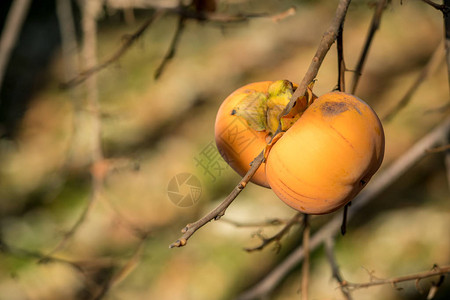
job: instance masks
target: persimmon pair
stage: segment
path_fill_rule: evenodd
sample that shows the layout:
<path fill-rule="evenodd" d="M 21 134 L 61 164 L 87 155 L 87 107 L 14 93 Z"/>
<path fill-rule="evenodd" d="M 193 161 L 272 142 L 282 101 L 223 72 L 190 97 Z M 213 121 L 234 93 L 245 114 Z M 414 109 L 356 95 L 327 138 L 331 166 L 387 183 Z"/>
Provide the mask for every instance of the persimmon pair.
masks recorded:
<path fill-rule="evenodd" d="M 224 100 L 218 111 L 215 126 L 215 134 L 216 144 L 223 157 L 234 170 L 242 176 L 249 170 L 251 162 L 264 148 L 266 160 L 257 170 L 251 181 L 261 186 L 271 188 L 279 198 L 294 209 L 309 214 L 323 214 L 335 211 L 353 199 L 369 181 L 381 165 L 384 153 L 384 132 L 380 121 L 375 112 L 363 101 L 352 95 L 340 92 L 329 92 L 317 98 L 310 90 L 305 96 L 297 99 L 291 111 L 280 119 L 280 114 L 291 98 L 296 86 L 287 80 L 251 83 L 236 90 Z M 266 144 L 278 133 L 270 147 Z M 281 123 L 281 133 L 276 132 Z"/>

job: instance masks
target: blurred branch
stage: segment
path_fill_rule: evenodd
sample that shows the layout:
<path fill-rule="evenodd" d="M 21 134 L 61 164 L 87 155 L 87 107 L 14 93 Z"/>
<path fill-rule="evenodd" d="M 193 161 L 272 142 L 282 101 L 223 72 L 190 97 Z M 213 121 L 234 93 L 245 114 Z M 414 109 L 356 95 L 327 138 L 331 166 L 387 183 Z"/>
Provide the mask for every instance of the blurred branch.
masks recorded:
<path fill-rule="evenodd" d="M 166 65 L 175 55 L 176 49 L 178 45 L 181 35 L 185 27 L 185 23 L 186 19 L 184 16 L 180 15 L 175 33 L 168 50 L 161 63 L 157 69 L 154 75 L 154 79 L 159 79 Z"/>
<path fill-rule="evenodd" d="M 336 41 L 337 43 L 338 68 L 338 79 L 337 88 L 336 88 L 338 91 L 345 92 L 345 73 L 346 69 L 344 57 L 343 42 L 343 22 L 339 28 L 339 29 Z"/>
<path fill-rule="evenodd" d="M 180 247 L 185 245 L 187 241 L 196 231 L 209 222 L 213 220 L 217 220 L 225 214 L 225 211 L 228 207 L 246 186 L 261 164 L 265 158 L 262 151 L 255 159 L 252 163 L 251 167 L 247 173 L 233 190 L 218 206 L 196 222 L 188 224 L 182 230 L 183 235 L 176 241 L 169 246 L 169 248 Z"/>
<path fill-rule="evenodd" d="M 444 16 L 445 37 L 445 38 L 446 60 L 448 72 L 448 78 L 449 90 L 450 88 L 450 0 L 443 0 L 444 6 L 442 11 Z"/>
<path fill-rule="evenodd" d="M 408 281 L 419 281 L 422 279 L 435 276 L 449 274 L 450 272 L 450 266 L 444 266 L 442 267 L 434 266 L 432 270 L 409 275 L 392 278 L 388 279 L 381 279 L 371 280 L 370 282 L 362 283 L 353 283 L 347 282 L 343 283 L 343 286 L 353 290 L 375 286 L 381 285 L 390 284 L 395 287 L 397 283 Z"/>
<path fill-rule="evenodd" d="M 357 66 L 354 72 L 351 90 L 351 94 L 355 94 L 356 89 L 359 82 L 360 77 L 362 74 L 362 72 L 367 55 L 376 32 L 379 28 L 381 20 L 382 14 L 386 6 L 387 6 L 388 0 L 379 0 L 374 13 L 371 23 L 362 52 L 359 59 Z"/>
<path fill-rule="evenodd" d="M 142 35 L 149 27 L 152 23 L 163 15 L 163 10 L 158 10 L 153 13 L 151 17 L 145 21 L 137 31 L 131 34 L 123 36 L 123 43 L 121 47 L 109 58 L 102 63 L 89 68 L 82 72 L 72 79 L 62 84 L 62 88 L 71 88 L 83 82 L 88 78 L 94 74 L 104 69 L 122 57 L 129 49 Z"/>
<path fill-rule="evenodd" d="M 323 36 L 313 59 L 302 81 L 294 93 L 290 101 L 281 114 L 284 115 L 290 111 L 297 98 L 303 96 L 306 92 L 308 84 L 313 81 L 317 74 L 323 60 L 336 38 L 340 26 L 344 19 L 344 18 L 351 0 L 340 0 L 332 23 Z M 182 231 L 183 235 L 175 242 L 168 246 L 171 248 L 184 246 L 189 238 L 200 228 L 213 219 L 217 220 L 224 215 L 226 209 L 234 200 L 244 188 L 264 160 L 264 149 L 254 160 L 251 165 L 251 167 L 247 173 L 233 190 L 223 201 L 220 205 L 199 220 L 186 226 Z M 273 135 L 275 136 L 277 132 Z"/>
<path fill-rule="evenodd" d="M 450 144 L 448 144 L 441 146 L 432 148 L 427 150 L 428 153 L 436 153 L 443 152 L 449 150 L 450 150 Z"/>
<path fill-rule="evenodd" d="M 85 220 L 88 214 L 99 197 L 103 187 L 104 176 L 99 176 L 95 171 L 96 164 L 104 160 L 101 142 L 101 124 L 100 107 L 98 99 L 98 95 L 97 76 L 93 74 L 86 80 L 86 102 L 90 116 L 91 154 L 90 160 L 93 167 L 91 171 L 91 191 L 87 205 L 79 217 L 71 228 L 64 236 L 60 242 L 49 252 L 52 254 L 60 250 L 76 233 Z M 97 18 L 102 6 L 102 0 L 86 0 L 81 2 L 82 8 L 83 47 L 82 54 L 84 63 L 88 66 L 97 65 Z"/>
<path fill-rule="evenodd" d="M 310 237 L 310 227 L 309 216 L 308 214 L 304 214 L 303 225 L 304 225 L 302 246 L 304 250 L 304 259 L 302 267 L 302 271 L 301 292 L 301 299 L 304 300 L 308 300 L 308 287 L 309 283 L 310 253 L 309 243 Z"/>
<path fill-rule="evenodd" d="M 430 0 L 421 0 L 424 2 L 428 4 L 434 8 L 438 10 L 439 10 L 443 11 L 445 7 L 446 6 L 442 4 L 438 4 Z"/>
<path fill-rule="evenodd" d="M 407 152 L 402 155 L 382 172 L 375 176 L 367 186 L 352 202 L 352 208 L 348 216 L 349 220 L 363 207 L 365 206 L 383 191 L 427 154 L 427 150 L 438 145 L 450 130 L 450 117 L 447 117 L 443 122 L 412 146 Z M 305 255 L 303 247 L 297 247 L 286 259 L 276 266 L 272 271 L 268 272 L 264 278 L 238 297 L 239 300 L 260 298 L 268 295 L 289 272 L 303 260 Z M 327 238 L 335 236 L 340 229 L 341 221 L 341 216 L 336 215 L 318 231 L 311 237 L 310 244 L 311 252 L 325 242 Z"/>
<path fill-rule="evenodd" d="M 184 25 L 184 20 L 189 19 L 219 23 L 223 24 L 232 23 L 244 22 L 252 18 L 272 18 L 277 21 L 282 18 L 292 15 L 293 7 L 280 13 L 272 14 L 263 13 L 257 14 L 247 14 L 227 15 L 215 13 L 203 12 L 197 12 L 182 6 L 183 7 L 171 8 L 157 8 L 153 14 L 137 31 L 130 35 L 125 36 L 122 46 L 109 58 L 102 63 L 89 68 L 82 72 L 77 76 L 67 82 L 62 84 L 62 88 L 71 88 L 85 81 L 89 77 L 98 72 L 104 69 L 122 57 L 142 34 L 148 29 L 151 24 L 163 15 L 167 13 L 179 15 Z M 175 47 L 182 29 L 179 25 L 171 46 Z M 170 59 L 170 50 L 163 61 L 164 62 Z M 156 74 L 158 75 L 158 70 Z"/>
<path fill-rule="evenodd" d="M 257 234 L 257 235 L 261 240 L 261 244 L 258 246 L 250 248 L 245 248 L 246 252 L 251 252 L 264 249 L 266 246 L 274 242 L 277 243 L 279 250 L 280 241 L 290 230 L 293 225 L 299 224 L 299 222 L 303 214 L 299 212 L 297 212 L 286 224 L 280 231 L 271 237 L 269 238 L 264 237 L 261 233 Z"/>
<path fill-rule="evenodd" d="M 7 68 L 11 53 L 13 49 L 16 44 L 20 31 L 22 27 L 30 5 L 31 1 L 29 0 L 14 0 L 11 5 L 7 16 L 4 25 L 0 40 L 0 89 L 1 91 L 4 76 Z"/>
<path fill-rule="evenodd" d="M 402 109 L 407 106 L 415 92 L 416 92 L 423 82 L 440 67 L 445 55 L 443 49 L 444 43 L 440 43 L 436 48 L 425 66 L 420 73 L 417 78 L 410 87 L 406 93 L 396 105 L 382 118 L 384 122 L 388 122 L 392 120 L 398 113 Z"/>
<path fill-rule="evenodd" d="M 289 223 L 292 219 L 292 218 L 288 220 L 275 218 L 276 219 L 270 219 L 266 221 L 249 223 L 245 222 L 240 222 L 228 219 L 229 218 L 221 218 L 220 221 L 223 222 L 228 223 L 236 227 L 259 227 L 276 226 L 283 225 Z"/>
<path fill-rule="evenodd" d="M 345 287 L 346 282 L 343 278 L 342 276 L 334 254 L 334 248 L 335 242 L 333 238 L 334 237 L 328 237 L 325 241 L 325 249 L 327 258 L 332 270 L 332 275 L 336 280 L 339 284 L 342 293 L 345 299 L 349 300 L 353 300 L 350 292 L 347 287 Z"/>

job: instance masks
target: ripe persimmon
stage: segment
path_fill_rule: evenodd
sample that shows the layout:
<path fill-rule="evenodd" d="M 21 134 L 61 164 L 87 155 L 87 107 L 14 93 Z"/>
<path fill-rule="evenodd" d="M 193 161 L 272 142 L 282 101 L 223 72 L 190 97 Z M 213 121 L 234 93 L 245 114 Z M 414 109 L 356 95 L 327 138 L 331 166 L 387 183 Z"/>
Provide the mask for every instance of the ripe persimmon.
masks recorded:
<path fill-rule="evenodd" d="M 296 87 L 290 82 L 286 80 L 279 80 L 277 81 L 267 81 L 248 84 L 236 90 L 225 99 L 221 105 L 217 114 L 215 125 L 215 141 L 220 153 L 227 163 L 240 175 L 244 176 L 250 168 L 250 164 L 254 159 L 266 146 L 277 129 L 279 122 L 278 118 L 281 112 L 289 101 Z M 265 167 L 265 162 L 258 169 L 250 181 L 264 187 L 270 187 L 266 180 Z M 292 123 L 296 120 L 297 116 L 291 116 L 283 122 L 286 123 Z"/>
<path fill-rule="evenodd" d="M 273 146 L 267 156 L 266 167 L 267 182 L 278 197 L 292 208 L 307 214 L 323 214 L 332 212 L 343 206 L 356 196 L 369 181 L 380 166 L 384 155 L 384 132 L 380 121 L 375 112 L 363 101 L 352 95 L 340 92 L 332 92 L 323 95 L 315 100 L 303 113 L 300 117 Z"/>

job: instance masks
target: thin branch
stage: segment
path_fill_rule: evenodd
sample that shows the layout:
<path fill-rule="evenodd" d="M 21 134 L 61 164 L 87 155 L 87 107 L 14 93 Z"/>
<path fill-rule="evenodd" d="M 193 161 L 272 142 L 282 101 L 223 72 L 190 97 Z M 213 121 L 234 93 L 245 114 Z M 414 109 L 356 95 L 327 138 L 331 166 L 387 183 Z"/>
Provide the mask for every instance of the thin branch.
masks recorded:
<path fill-rule="evenodd" d="M 351 90 L 351 94 L 355 94 L 356 89 L 366 60 L 367 55 L 374 37 L 374 36 L 380 25 L 382 14 L 387 4 L 388 0 L 379 0 L 374 13 L 364 46 L 361 54 L 356 68 L 354 72 Z"/>
<path fill-rule="evenodd" d="M 450 130 L 450 117 L 447 117 L 443 122 L 416 143 L 405 153 L 401 156 L 383 171 L 373 178 L 371 182 L 365 188 L 353 201 L 352 208 L 348 216 L 349 220 L 363 207 L 365 206 L 420 160 L 426 155 L 428 149 L 438 145 Z M 268 272 L 264 278 L 248 290 L 243 292 L 237 299 L 241 300 L 260 298 L 268 295 L 290 271 L 300 263 L 304 258 L 304 251 L 303 247 L 298 247 L 283 261 L 275 267 L 272 271 Z M 340 229 L 341 221 L 341 216 L 338 215 L 333 218 L 311 237 L 310 244 L 311 252 L 318 247 L 329 237 L 334 237 Z"/>
<path fill-rule="evenodd" d="M 286 115 L 292 108 L 296 100 L 300 97 L 304 96 L 307 90 L 307 86 L 314 80 L 318 73 L 320 67 L 325 57 L 332 45 L 335 41 L 338 35 L 339 29 L 344 20 L 349 5 L 352 0 L 340 0 L 337 7 L 332 23 L 330 25 L 323 35 L 316 52 L 310 64 L 306 73 L 303 78 L 298 87 L 295 91 L 289 103 L 282 112 L 280 116 Z"/>
<path fill-rule="evenodd" d="M 353 290 L 375 286 L 389 284 L 394 286 L 398 283 L 408 281 L 419 280 L 435 276 L 449 274 L 450 272 L 450 266 L 445 266 L 441 267 L 435 266 L 432 270 L 403 276 L 387 279 L 380 279 L 372 280 L 369 282 L 362 283 L 358 283 L 344 282 L 344 286 L 352 290 Z"/>
<path fill-rule="evenodd" d="M 253 14 L 247 14 L 227 15 L 215 13 L 198 12 L 187 9 L 185 7 L 179 8 L 165 8 L 161 7 L 156 9 L 152 16 L 134 33 L 124 37 L 124 41 L 121 47 L 110 57 L 102 63 L 87 69 L 71 80 L 61 85 L 62 88 L 71 88 L 84 82 L 87 78 L 104 69 L 122 57 L 130 48 L 143 34 L 149 27 L 154 22 L 165 14 L 174 14 L 178 15 L 184 19 L 192 19 L 200 21 L 206 21 L 221 24 L 245 22 L 252 18 L 272 18 L 277 21 L 278 21 L 293 14 L 294 8 L 289 9 L 280 13 L 272 14 L 265 13 Z"/>
<path fill-rule="evenodd" d="M 137 31 L 131 34 L 127 35 L 123 37 L 123 43 L 119 49 L 110 57 L 103 62 L 98 65 L 89 68 L 79 74 L 74 78 L 62 84 L 62 88 L 71 88 L 82 83 L 88 78 L 94 74 L 104 69 L 122 57 L 129 49 L 143 34 L 150 26 L 154 22 L 162 16 L 164 12 L 163 10 L 158 10 L 153 13 L 151 17 L 146 20 Z"/>
<path fill-rule="evenodd" d="M 450 0 L 444 0 L 443 2 L 444 7 L 442 11 L 444 16 L 445 37 L 446 61 L 448 70 L 448 84 L 450 89 Z"/>
<path fill-rule="evenodd" d="M 225 211 L 228 207 L 240 193 L 243 190 L 264 160 L 264 154 L 262 151 L 255 159 L 252 163 L 251 167 L 247 173 L 233 190 L 218 206 L 196 222 L 188 224 L 184 227 L 182 231 L 183 235 L 176 241 L 169 246 L 169 248 L 180 247 L 186 245 L 187 241 L 196 231 L 209 222 L 213 220 L 217 220 L 225 214 Z"/>
<path fill-rule="evenodd" d="M 278 243 L 278 247 L 280 245 L 279 243 L 282 238 L 287 234 L 294 225 L 299 224 L 300 219 L 303 214 L 299 212 L 298 212 L 289 220 L 283 228 L 283 229 L 271 237 L 269 238 L 264 237 L 262 234 L 257 234 L 260 238 L 262 243 L 258 246 L 250 248 L 245 248 L 246 252 L 251 252 L 264 249 L 266 246 L 274 242 Z"/>
<path fill-rule="evenodd" d="M 281 219 L 277 218 L 273 219 L 269 219 L 265 221 L 257 222 L 250 222 L 252 223 L 246 222 L 240 222 L 232 220 L 229 219 L 224 217 L 219 220 L 222 222 L 228 223 L 236 227 L 259 227 L 278 226 L 287 224 L 293 219 Z"/>
<path fill-rule="evenodd" d="M 341 227 L 341 235 L 344 236 L 346 234 L 347 228 L 348 211 L 350 206 L 351 206 L 351 202 L 350 202 L 346 204 L 343 209 L 343 215 Z"/>
<path fill-rule="evenodd" d="M 0 40 L 0 91 L 2 87 L 3 80 L 10 57 L 11 53 L 13 49 L 16 44 L 20 31 L 22 27 L 30 5 L 31 1 L 29 0 L 16 0 L 12 2 L 12 3 L 4 25 Z"/>
<path fill-rule="evenodd" d="M 345 73 L 346 69 L 344 57 L 343 40 L 343 22 L 339 28 L 339 30 L 336 41 L 337 42 L 337 46 L 338 68 L 338 81 L 337 88 L 335 88 L 339 91 L 345 92 Z"/>
<path fill-rule="evenodd" d="M 334 245 L 335 243 L 333 238 L 332 237 L 328 237 L 325 241 L 325 249 L 327 258 L 332 270 L 332 275 L 336 280 L 339 284 L 342 293 L 345 299 L 349 300 L 353 300 L 350 292 L 346 286 L 345 288 L 346 281 L 344 280 L 339 267 L 336 261 L 336 259 L 334 253 Z"/>
<path fill-rule="evenodd" d="M 446 151 L 450 150 L 450 144 L 445 144 L 447 145 L 444 145 L 437 147 L 432 148 L 427 150 L 428 153 L 437 153 Z"/>
<path fill-rule="evenodd" d="M 309 217 L 306 213 L 304 216 L 303 225 L 304 225 L 303 238 L 302 246 L 304 250 L 304 259 L 302 267 L 302 273 L 301 290 L 302 300 L 308 300 L 309 273 L 310 263 L 310 250 L 309 246 L 310 236 L 310 226 Z"/>
<path fill-rule="evenodd" d="M 288 105 L 286 106 L 281 115 L 287 114 L 292 108 L 297 98 L 303 96 L 306 92 L 308 84 L 313 81 L 316 76 L 325 56 L 334 42 L 336 38 L 339 28 L 344 19 L 344 18 L 351 0 L 340 0 L 332 23 L 322 38 L 315 55 L 302 81 L 294 93 Z M 168 246 L 171 248 L 184 246 L 187 242 L 187 241 L 196 231 L 207 223 L 214 219 L 216 220 L 224 214 L 226 209 L 234 200 L 244 188 L 264 160 L 264 150 L 253 160 L 251 168 L 229 195 L 225 198 L 221 204 L 199 220 L 186 226 L 182 231 L 183 235 L 175 242 Z M 277 130 L 279 132 L 280 128 Z"/>
<path fill-rule="evenodd" d="M 405 94 L 397 104 L 382 118 L 384 122 L 388 122 L 392 120 L 403 108 L 407 106 L 414 94 L 425 80 L 439 68 L 444 58 L 443 43 L 440 43 L 436 48 L 429 60 L 416 79 Z"/>
<path fill-rule="evenodd" d="M 430 0 L 421 0 L 424 2 L 428 4 L 434 8 L 438 10 L 443 11 L 445 7 L 446 6 L 442 4 L 438 4 Z"/>
<path fill-rule="evenodd" d="M 180 14 L 176 30 L 172 40 L 169 48 L 161 63 L 157 69 L 154 75 L 154 79 L 159 79 L 165 67 L 170 60 L 172 60 L 175 55 L 176 49 L 180 40 L 183 30 L 184 32 L 186 18 Z"/>

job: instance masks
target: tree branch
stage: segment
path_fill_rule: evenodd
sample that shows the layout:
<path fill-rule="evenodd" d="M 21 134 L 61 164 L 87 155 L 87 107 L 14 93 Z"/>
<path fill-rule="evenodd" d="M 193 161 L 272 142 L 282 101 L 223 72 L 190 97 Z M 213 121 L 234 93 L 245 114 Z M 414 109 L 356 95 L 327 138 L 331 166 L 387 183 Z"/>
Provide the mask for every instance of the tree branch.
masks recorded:
<path fill-rule="evenodd" d="M 16 43 L 30 5 L 31 1 L 29 0 L 16 0 L 12 2 L 12 3 L 4 25 L 0 40 L 0 91 L 1 89 L 4 76 L 9 60 L 12 51 Z"/>
<path fill-rule="evenodd" d="M 420 281 L 422 279 L 435 276 L 449 274 L 450 272 L 450 266 L 445 266 L 441 267 L 435 266 L 432 270 L 403 276 L 387 279 L 383 279 L 371 280 L 370 282 L 362 283 L 354 283 L 346 282 L 342 285 L 352 290 L 364 288 L 381 285 L 390 284 L 394 286 L 398 283 L 407 281 L 418 280 Z"/>
<path fill-rule="evenodd" d="M 340 0 L 332 23 L 322 38 L 322 39 L 305 76 L 294 93 L 290 101 L 281 114 L 281 116 L 287 114 L 292 108 L 297 98 L 303 96 L 306 92 L 308 84 L 313 81 L 317 74 L 323 60 L 335 40 L 338 33 L 339 27 L 343 21 L 351 0 Z M 218 219 L 224 214 L 226 209 L 234 200 L 244 188 L 264 160 L 264 151 L 262 151 L 254 160 L 250 169 L 240 182 L 221 204 L 202 218 L 194 223 L 189 224 L 182 230 L 183 236 L 169 246 L 170 248 L 184 246 L 189 238 L 200 228 L 207 223 L 214 219 Z M 279 133 L 280 126 L 277 131 Z"/>
<path fill-rule="evenodd" d="M 431 56 L 429 60 L 416 79 L 405 94 L 397 104 L 387 113 L 385 117 L 382 118 L 384 122 L 388 122 L 392 120 L 403 108 L 407 106 L 414 94 L 425 80 L 432 74 L 436 71 L 441 64 L 441 62 L 444 58 L 443 43 L 440 43 L 435 50 Z"/>
<path fill-rule="evenodd" d="M 334 240 L 332 237 L 328 237 L 325 241 L 325 249 L 327 258 L 332 270 L 332 275 L 336 280 L 339 284 L 342 293 L 346 300 L 352 300 L 351 294 L 349 290 L 345 286 L 346 282 L 343 278 L 342 276 L 334 254 Z"/>
<path fill-rule="evenodd" d="M 348 216 L 349 220 L 363 207 L 367 205 L 371 201 L 409 169 L 427 154 L 427 150 L 438 145 L 450 130 L 450 117 L 447 117 L 443 122 L 416 143 L 405 153 L 401 156 L 383 171 L 374 177 L 368 185 L 352 202 L 352 208 Z M 279 264 L 271 271 L 258 283 L 248 290 L 243 292 L 238 298 L 240 300 L 246 300 L 264 297 L 270 293 L 289 272 L 303 260 L 305 255 L 303 247 L 298 247 L 283 261 Z M 341 221 L 341 215 L 336 215 L 325 225 L 311 237 L 310 244 L 311 252 L 319 246 L 329 237 L 334 237 L 340 229 Z"/>
<path fill-rule="evenodd" d="M 387 4 L 387 0 L 379 0 L 374 13 L 366 40 L 356 68 L 354 72 L 352 86 L 350 90 L 352 94 L 355 94 L 357 86 L 359 82 L 360 77 L 362 74 L 362 72 L 366 58 L 372 42 L 375 34 L 378 29 L 379 28 L 382 14 Z"/>

